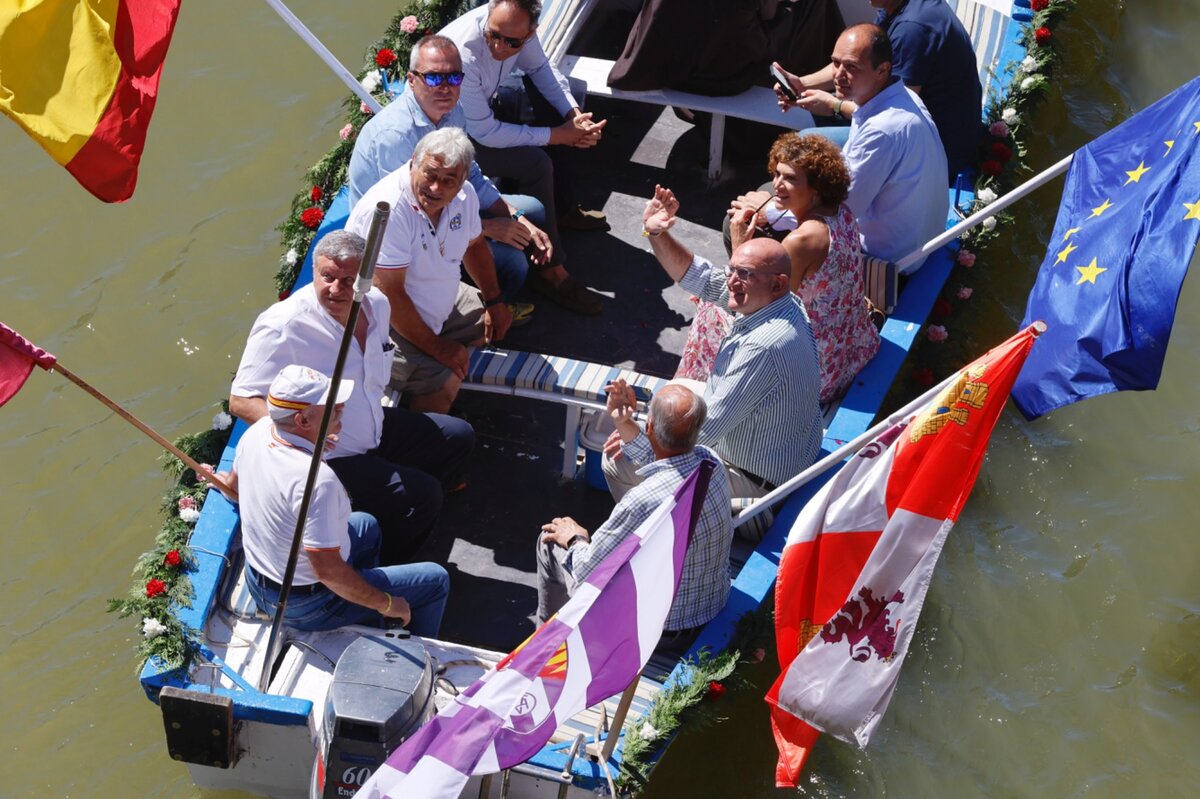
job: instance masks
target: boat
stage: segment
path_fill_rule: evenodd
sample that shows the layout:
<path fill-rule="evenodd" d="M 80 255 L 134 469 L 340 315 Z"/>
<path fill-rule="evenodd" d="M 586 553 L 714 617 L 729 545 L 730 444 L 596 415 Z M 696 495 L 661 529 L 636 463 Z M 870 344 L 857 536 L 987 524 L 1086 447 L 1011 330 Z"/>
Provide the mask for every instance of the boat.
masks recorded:
<path fill-rule="evenodd" d="M 351 797 L 395 747 L 460 691 L 492 667 L 532 629 L 520 606 L 525 593 L 514 564 L 521 559 L 506 548 L 513 542 L 531 561 L 533 537 L 529 519 L 566 512 L 556 506 L 517 510 L 489 499 L 466 499 L 456 514 L 460 524 L 473 515 L 501 533 L 487 548 L 468 535 L 444 543 L 446 559 L 456 568 L 444 640 L 415 638 L 402 631 L 355 626 L 319 633 L 288 632 L 287 644 L 272 668 L 265 691 L 258 688 L 271 621 L 257 612 L 244 585 L 236 508 L 215 491 L 209 493 L 191 535 L 193 602 L 172 610 L 180 626 L 196 631 L 193 659 L 181 670 L 152 657 L 139 674 L 145 695 L 161 707 L 169 756 L 187 764 L 194 782 L 203 789 L 231 789 L 269 797 Z M 473 777 L 463 796 L 583 797 L 611 791 L 622 776 L 643 779 L 670 744 L 669 735 L 640 747 L 644 760 L 631 764 L 622 735 L 642 727 L 656 700 L 695 681 L 699 664 L 728 649 L 748 615 L 757 613 L 772 591 L 779 557 L 789 526 L 823 480 L 817 479 L 790 496 L 760 544 L 731 553 L 736 575 L 727 608 L 707 625 L 682 659 L 652 662 L 629 694 L 627 713 L 618 696 L 563 723 L 535 757 L 497 777 Z M 841 402 L 826 415 L 823 455 L 866 431 L 878 414 L 955 263 L 956 246 L 938 248 L 905 286 L 882 330 L 883 345 Z M 523 479 L 524 469 L 556 476 L 559 415 L 587 412 L 588 402 L 535 404 L 526 396 L 500 397 L 493 391 L 464 392 L 460 402 L 494 456 L 512 464 L 510 479 Z M 1024 0 L 957 0 L 959 14 L 979 15 L 973 30 L 993 97 L 1002 95 L 1014 65 L 1024 57 L 1022 25 L 1032 18 Z M 578 502 L 572 513 L 604 519 L 607 499 L 576 478 L 544 498 Z M 950 228 L 976 203 L 968 181 L 951 190 Z M 340 226 L 348 213 L 344 191 L 327 209 L 317 234 Z M 643 113 L 655 133 L 680 138 L 678 124 Z M 664 354 L 637 360 L 639 372 L 670 371 Z M 219 468 L 228 468 L 243 427 L 239 422 L 224 449 Z M 513 439 L 511 417 L 517 416 L 540 443 Z M 863 4 L 841 0 L 847 22 L 861 19 Z M 577 460 L 573 437 L 566 436 L 564 464 L 573 470 Z M 634 300 L 661 305 L 652 285 Z M 301 262 L 300 283 L 311 278 L 310 255 Z M 487 596 L 487 607 L 472 606 L 462 596 Z M 474 583 L 475 593 L 460 591 L 462 583 Z M 610 246 L 628 250 L 618 235 Z M 445 524 L 454 530 L 454 508 Z M 603 352 L 604 337 L 592 344 Z"/>

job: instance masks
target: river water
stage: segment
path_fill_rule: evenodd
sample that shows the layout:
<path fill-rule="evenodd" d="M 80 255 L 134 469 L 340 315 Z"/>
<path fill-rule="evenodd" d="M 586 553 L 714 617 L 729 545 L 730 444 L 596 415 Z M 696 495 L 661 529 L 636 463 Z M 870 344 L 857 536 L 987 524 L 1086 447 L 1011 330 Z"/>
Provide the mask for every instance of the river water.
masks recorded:
<path fill-rule="evenodd" d="M 1199 294 L 1185 285 L 1160 390 L 1098 398 L 1026 424 L 1011 410 L 1001 419 L 973 496 L 946 546 L 898 692 L 868 751 L 822 740 L 809 762 L 803 793 L 816 796 L 1193 796 L 1200 773 L 1193 751 L 1200 732 L 1200 584 L 1191 527 L 1200 513 Z M 9 197 L 0 216 L 0 319 L 51 351 L 169 438 L 205 427 L 227 387 L 251 319 L 270 300 L 279 250 L 276 232 L 304 170 L 334 144 L 344 90 L 264 4 L 213 0 L 183 5 L 134 199 L 111 207 L 93 200 L 12 125 L 0 123 L 0 150 Z M 198 795 L 184 767 L 167 759 L 159 711 L 140 694 L 133 660 L 134 624 L 105 614 L 105 600 L 126 591 L 134 558 L 152 544 L 164 482 L 153 446 L 60 377 L 39 372 L 0 413 L 0 516 L 9 519 L 0 578 L 0 717 L 7 718 L 0 767 L 0 796 L 185 797 Z M 1081 0 L 1076 15 L 1059 30 L 1065 64 L 1033 126 L 1034 166 L 1048 165 L 1199 72 L 1200 19 L 1192 2 Z M 760 696 L 773 676 L 765 664 L 747 671 L 758 687 L 730 693 L 712 709 L 730 719 L 707 730 L 687 730 L 655 775 L 651 796 L 772 796 L 773 749 Z M 1022 224 L 979 260 L 969 346 L 977 349 L 1006 337 L 1019 319 L 1058 206 L 1059 181 L 1018 207 Z M 354 64 L 394 11 L 388 2 L 333 4 L 299 0 L 292 5 L 343 61 Z"/>

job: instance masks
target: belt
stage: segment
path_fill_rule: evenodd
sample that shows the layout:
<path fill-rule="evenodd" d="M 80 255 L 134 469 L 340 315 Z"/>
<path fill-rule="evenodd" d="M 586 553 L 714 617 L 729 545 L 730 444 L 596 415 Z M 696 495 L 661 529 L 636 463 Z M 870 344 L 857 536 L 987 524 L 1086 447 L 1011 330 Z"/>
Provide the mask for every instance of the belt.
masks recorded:
<path fill-rule="evenodd" d="M 277 593 L 282 593 L 282 585 L 259 572 L 247 563 L 246 568 L 251 576 L 264 587 L 273 590 Z M 298 596 L 311 595 L 324 588 L 321 582 L 301 585 L 292 585 L 289 594 Z"/>

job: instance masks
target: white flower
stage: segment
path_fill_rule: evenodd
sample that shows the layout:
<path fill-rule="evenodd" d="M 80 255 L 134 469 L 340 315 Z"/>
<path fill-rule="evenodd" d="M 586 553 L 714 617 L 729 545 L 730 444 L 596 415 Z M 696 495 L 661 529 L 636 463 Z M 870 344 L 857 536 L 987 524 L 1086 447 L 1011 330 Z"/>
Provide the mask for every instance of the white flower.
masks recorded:
<path fill-rule="evenodd" d="M 978 200 L 986 205 L 995 201 L 998 196 L 995 191 L 990 188 L 985 187 L 976 194 Z"/>
<path fill-rule="evenodd" d="M 183 508 L 179 510 L 179 517 L 186 523 L 193 524 L 199 520 L 201 513 L 198 509 L 192 508 Z"/>
<path fill-rule="evenodd" d="M 1020 88 L 1023 90 L 1028 90 L 1035 84 L 1036 80 L 1034 77 L 1025 77 L 1020 84 Z"/>
<path fill-rule="evenodd" d="M 228 429 L 232 423 L 232 417 L 227 413 L 223 411 L 219 411 L 212 419 L 212 430 L 222 431 Z"/>
<path fill-rule="evenodd" d="M 1036 71 L 1038 67 L 1038 62 L 1033 56 L 1028 55 L 1021 61 L 1021 69 L 1027 73 L 1032 73 Z"/>
<path fill-rule="evenodd" d="M 293 247 L 285 253 L 283 260 L 290 266 L 294 266 L 299 260 L 299 254 Z"/>
<path fill-rule="evenodd" d="M 142 634 L 148 639 L 152 639 L 168 632 L 168 628 L 155 618 L 144 618 L 142 624 Z"/>
<path fill-rule="evenodd" d="M 659 733 L 648 721 L 642 727 L 639 733 L 639 737 L 643 740 L 648 742 L 652 742 L 658 737 Z"/>
<path fill-rule="evenodd" d="M 997 220 L 993 217 L 989 217 L 983 221 L 982 226 L 986 231 L 991 232 L 996 228 L 997 224 Z"/>
<path fill-rule="evenodd" d="M 376 70 L 371 70 L 361 79 L 360 83 L 365 90 L 371 93 L 375 92 L 379 88 L 381 81 L 380 76 Z"/>
<path fill-rule="evenodd" d="M 1015 125 L 1020 121 L 1020 117 L 1015 109 L 1010 107 L 1003 110 L 1001 117 L 1004 122 L 1011 127 Z"/>

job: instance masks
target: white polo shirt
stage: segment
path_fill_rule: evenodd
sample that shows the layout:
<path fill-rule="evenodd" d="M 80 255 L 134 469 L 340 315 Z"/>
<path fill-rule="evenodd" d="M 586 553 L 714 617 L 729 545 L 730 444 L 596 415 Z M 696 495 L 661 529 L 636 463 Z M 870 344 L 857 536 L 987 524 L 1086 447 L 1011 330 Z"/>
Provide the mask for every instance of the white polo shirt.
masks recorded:
<path fill-rule="evenodd" d="M 262 312 L 253 325 L 231 388 L 231 395 L 241 397 L 266 397 L 270 384 L 286 365 L 296 364 L 314 369 L 328 376 L 333 372 L 345 327 L 320 305 L 313 285 L 309 284 Z M 394 351 L 389 332 L 390 306 L 385 295 L 374 287 L 365 296 L 360 312 L 367 317 L 366 351 L 352 339 L 342 377 L 354 381 L 354 391 L 346 406 L 337 448 L 328 456 L 340 457 L 364 453 L 379 445 L 383 422 L 382 398 L 389 382 Z"/>
<path fill-rule="evenodd" d="M 279 430 L 267 416 L 248 428 L 239 441 L 233 462 L 237 473 L 242 537 L 246 560 L 256 571 L 278 583 L 282 582 L 312 455 L 312 444 L 302 438 Z M 351 507 L 347 493 L 330 467 L 322 462 L 315 482 L 302 539 L 304 551 L 339 551 L 344 561 L 349 559 L 351 543 L 348 528 Z M 292 584 L 299 586 L 318 582 L 307 557 L 299 557 Z"/>
<path fill-rule="evenodd" d="M 412 192 L 410 173 L 411 161 L 382 179 L 366 192 L 352 210 L 345 229 L 366 238 L 377 202 L 386 201 L 392 208 L 381 246 L 376 268 L 380 270 L 406 268 L 405 289 L 425 324 L 436 334 L 440 334 L 443 324 L 453 310 L 460 280 L 459 267 L 468 245 L 482 233 L 477 196 L 473 187 L 465 181 L 459 193 L 443 208 L 436 227 L 419 206 Z"/>

